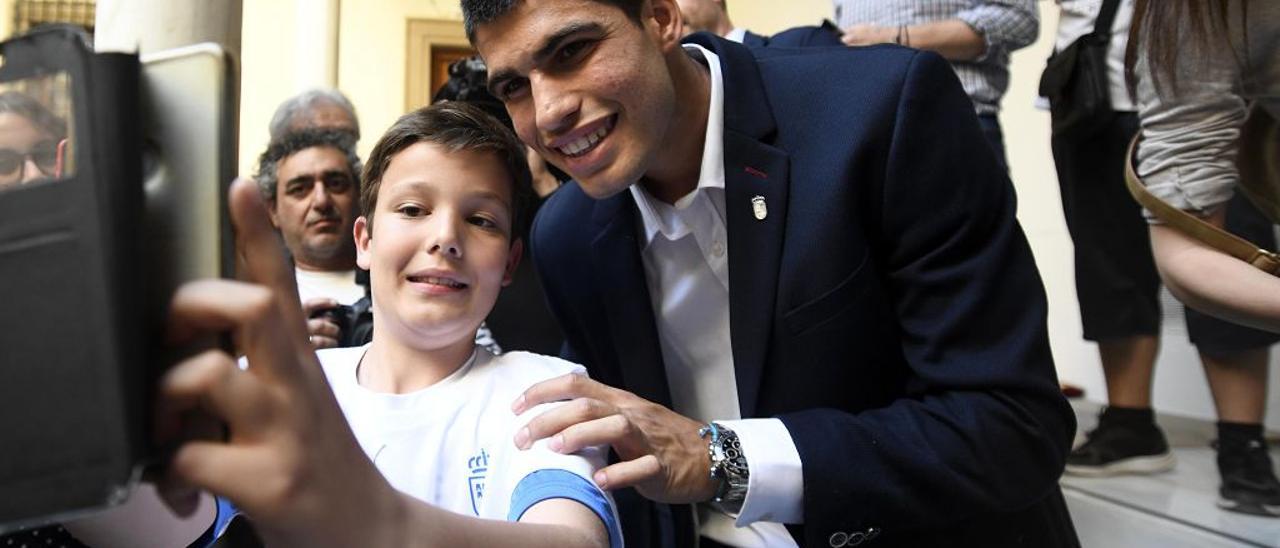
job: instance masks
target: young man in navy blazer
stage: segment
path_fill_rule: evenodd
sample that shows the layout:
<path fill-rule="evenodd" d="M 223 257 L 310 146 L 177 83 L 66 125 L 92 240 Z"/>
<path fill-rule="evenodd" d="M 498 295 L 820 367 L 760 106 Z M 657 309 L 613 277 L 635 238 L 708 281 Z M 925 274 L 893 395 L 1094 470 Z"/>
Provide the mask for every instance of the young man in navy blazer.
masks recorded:
<path fill-rule="evenodd" d="M 531 249 L 552 306 L 567 335 L 566 357 L 585 364 L 594 380 L 569 375 L 534 386 L 512 405 L 518 414 L 545 400 L 574 400 L 534 419 L 514 440 L 522 448 L 541 438 L 564 453 L 592 444 L 610 444 L 618 459 L 593 479 L 617 493 L 632 546 L 690 545 L 698 534 L 704 545 L 891 545 L 1074 546 L 1078 543 L 1057 484 L 1074 430 L 1073 414 L 1059 392 L 1046 332 L 1046 301 L 1033 258 L 1015 218 L 1015 192 L 984 141 L 967 95 L 942 57 L 899 47 L 753 50 L 701 33 L 682 45 L 676 0 L 461 0 L 468 34 L 489 67 L 489 89 L 507 105 L 521 139 L 574 178 L 545 204 L 535 223 Z"/>

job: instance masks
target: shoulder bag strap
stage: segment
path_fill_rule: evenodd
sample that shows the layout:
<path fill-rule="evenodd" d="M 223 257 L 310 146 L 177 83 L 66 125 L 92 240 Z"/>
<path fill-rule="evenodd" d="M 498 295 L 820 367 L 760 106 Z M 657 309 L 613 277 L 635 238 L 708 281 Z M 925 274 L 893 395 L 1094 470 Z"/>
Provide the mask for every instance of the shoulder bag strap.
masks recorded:
<path fill-rule="evenodd" d="M 1117 12 L 1120 0 L 1103 0 L 1093 31 L 1093 35 L 1098 35 L 1103 37 L 1109 42 L 1114 19 Z"/>
<path fill-rule="evenodd" d="M 1125 165 L 1125 179 L 1128 189 L 1138 203 L 1150 211 L 1162 221 L 1213 248 L 1228 254 L 1272 275 L 1280 276 L 1280 256 L 1256 246 L 1250 242 L 1223 230 L 1171 205 L 1151 194 L 1136 173 L 1134 166 L 1134 156 L 1139 136 L 1135 136 L 1128 148 Z"/>

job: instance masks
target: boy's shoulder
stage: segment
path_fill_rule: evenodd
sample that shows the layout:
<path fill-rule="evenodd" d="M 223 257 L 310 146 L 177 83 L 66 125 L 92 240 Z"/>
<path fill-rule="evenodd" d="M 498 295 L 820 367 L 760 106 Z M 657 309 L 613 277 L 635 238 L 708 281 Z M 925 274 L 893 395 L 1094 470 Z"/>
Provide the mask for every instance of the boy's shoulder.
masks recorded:
<path fill-rule="evenodd" d="M 522 391 L 527 387 L 542 381 L 566 374 L 587 374 L 583 366 L 555 357 L 521 351 L 516 351 L 495 355 L 489 354 L 484 369 L 501 383 Z M 477 352 L 488 354 L 485 349 L 478 349 Z"/>

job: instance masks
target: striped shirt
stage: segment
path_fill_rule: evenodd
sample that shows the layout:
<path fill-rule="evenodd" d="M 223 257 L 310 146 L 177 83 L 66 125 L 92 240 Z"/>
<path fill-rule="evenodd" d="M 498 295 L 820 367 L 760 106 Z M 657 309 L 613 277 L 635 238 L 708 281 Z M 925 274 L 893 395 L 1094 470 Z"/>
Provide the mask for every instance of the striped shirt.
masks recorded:
<path fill-rule="evenodd" d="M 1039 10 L 1035 0 L 833 0 L 838 24 L 842 29 L 857 24 L 871 24 L 882 26 L 912 25 L 957 19 L 965 22 L 985 39 L 986 49 L 983 55 L 972 61 L 955 61 L 951 62 L 965 90 L 972 99 L 979 114 L 993 114 L 999 112 L 999 103 L 1009 84 L 1010 52 L 1033 43 L 1037 37 L 1039 29 Z"/>

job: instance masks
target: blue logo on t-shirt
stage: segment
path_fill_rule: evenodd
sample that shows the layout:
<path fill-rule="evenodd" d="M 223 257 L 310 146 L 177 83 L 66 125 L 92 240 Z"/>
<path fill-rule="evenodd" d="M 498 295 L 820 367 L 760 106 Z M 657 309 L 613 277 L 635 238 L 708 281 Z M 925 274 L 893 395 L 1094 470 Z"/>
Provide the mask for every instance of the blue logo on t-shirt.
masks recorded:
<path fill-rule="evenodd" d="M 489 455 L 482 447 L 480 452 L 476 455 L 468 459 L 468 468 L 470 472 L 468 479 L 469 490 L 474 514 L 479 516 L 478 506 L 482 503 L 484 492 L 485 481 L 489 464 Z"/>

